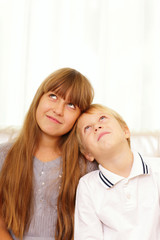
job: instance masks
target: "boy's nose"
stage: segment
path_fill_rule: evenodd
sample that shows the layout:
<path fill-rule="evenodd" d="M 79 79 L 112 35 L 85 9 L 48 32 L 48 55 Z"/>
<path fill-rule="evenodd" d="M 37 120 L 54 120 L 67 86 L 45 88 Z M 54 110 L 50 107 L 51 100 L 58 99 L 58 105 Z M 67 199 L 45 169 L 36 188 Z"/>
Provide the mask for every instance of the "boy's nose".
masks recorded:
<path fill-rule="evenodd" d="M 95 132 L 102 128 L 101 126 L 95 126 Z"/>

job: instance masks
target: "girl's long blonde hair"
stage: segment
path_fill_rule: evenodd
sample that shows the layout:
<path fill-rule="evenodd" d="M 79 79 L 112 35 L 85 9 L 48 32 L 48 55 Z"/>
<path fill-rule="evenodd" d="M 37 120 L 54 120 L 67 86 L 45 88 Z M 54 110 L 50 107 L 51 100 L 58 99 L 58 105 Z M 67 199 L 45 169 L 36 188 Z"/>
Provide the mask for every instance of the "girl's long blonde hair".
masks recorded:
<path fill-rule="evenodd" d="M 12 146 L 8 153 L 2 168 L 0 176 L 0 213 L 4 220 L 8 229 L 11 229 L 15 236 L 23 240 L 23 234 L 29 227 L 30 221 L 34 210 L 33 207 L 33 158 L 39 140 L 40 132 L 41 131 L 36 121 L 36 109 L 43 94 L 49 91 L 53 91 L 64 98 L 68 92 L 70 93 L 69 100 L 81 109 L 81 112 L 85 111 L 89 106 L 93 99 L 93 89 L 87 78 L 79 72 L 74 69 L 68 68 L 62 68 L 49 75 L 40 86 L 37 91 L 27 114 L 21 131 L 17 139 Z M 78 144 L 75 137 L 74 145 L 73 143 L 74 135 L 74 130 L 62 136 L 60 146 L 62 150 L 63 168 L 63 173 L 60 192 L 58 198 L 58 213 L 56 230 L 55 235 L 55 240 L 69 240 L 73 239 L 74 202 L 76 189 L 80 175 L 80 169 L 79 162 L 77 161 L 79 152 L 78 151 Z"/>

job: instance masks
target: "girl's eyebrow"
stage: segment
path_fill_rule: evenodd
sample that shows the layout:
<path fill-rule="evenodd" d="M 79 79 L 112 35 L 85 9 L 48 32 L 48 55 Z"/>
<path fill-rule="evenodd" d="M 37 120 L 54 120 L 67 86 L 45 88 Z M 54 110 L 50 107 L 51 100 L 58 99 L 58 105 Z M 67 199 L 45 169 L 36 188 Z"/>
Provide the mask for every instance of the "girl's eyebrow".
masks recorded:
<path fill-rule="evenodd" d="M 51 94 L 51 93 L 55 95 L 60 98 L 61 98 L 67 103 L 71 103 L 76 106 L 78 106 L 72 102 L 71 101 L 69 97 L 68 99 L 65 95 L 64 97 L 60 95 L 60 94 L 53 90 L 48 91 L 49 94 Z"/>

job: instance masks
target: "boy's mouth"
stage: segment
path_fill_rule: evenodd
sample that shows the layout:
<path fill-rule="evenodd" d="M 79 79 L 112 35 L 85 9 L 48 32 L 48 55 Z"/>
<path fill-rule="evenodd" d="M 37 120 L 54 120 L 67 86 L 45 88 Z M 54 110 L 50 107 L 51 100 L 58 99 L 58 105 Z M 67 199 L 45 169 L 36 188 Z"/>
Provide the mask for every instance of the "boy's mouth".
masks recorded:
<path fill-rule="evenodd" d="M 99 141 L 104 135 L 109 134 L 111 133 L 109 132 L 101 132 L 98 137 L 97 141 Z"/>

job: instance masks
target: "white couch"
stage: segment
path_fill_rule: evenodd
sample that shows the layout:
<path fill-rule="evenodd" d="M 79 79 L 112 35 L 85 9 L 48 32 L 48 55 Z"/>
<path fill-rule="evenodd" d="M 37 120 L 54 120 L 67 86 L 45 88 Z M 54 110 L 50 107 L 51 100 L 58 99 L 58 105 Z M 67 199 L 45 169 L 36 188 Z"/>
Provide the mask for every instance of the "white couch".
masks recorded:
<path fill-rule="evenodd" d="M 0 129 L 0 144 L 11 141 L 16 137 L 19 131 L 19 128 L 13 127 L 10 127 L 6 128 Z"/>
<path fill-rule="evenodd" d="M 132 133 L 131 136 L 131 148 L 139 152 L 144 156 L 153 157 L 159 158 L 160 161 L 160 132 L 153 133 L 149 133 Z M 1 129 L 0 130 L 0 144 L 11 140 L 15 138 L 13 137 L 16 137 L 19 131 L 19 129 L 14 127 L 7 127 L 9 128 Z"/>
<path fill-rule="evenodd" d="M 151 132 L 148 132 L 144 133 L 132 133 L 131 136 L 131 147 L 145 156 L 152 157 L 156 157 L 160 158 L 160 132 L 154 132 L 156 133 Z"/>

